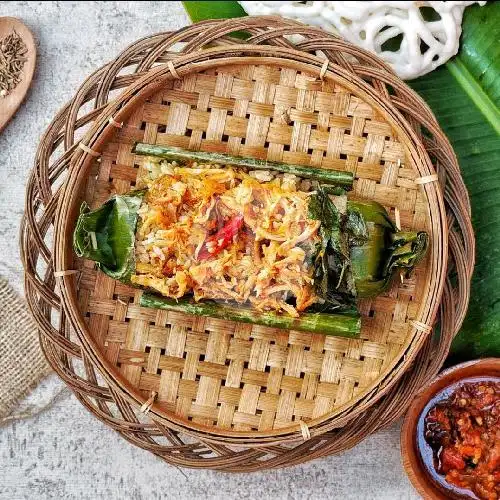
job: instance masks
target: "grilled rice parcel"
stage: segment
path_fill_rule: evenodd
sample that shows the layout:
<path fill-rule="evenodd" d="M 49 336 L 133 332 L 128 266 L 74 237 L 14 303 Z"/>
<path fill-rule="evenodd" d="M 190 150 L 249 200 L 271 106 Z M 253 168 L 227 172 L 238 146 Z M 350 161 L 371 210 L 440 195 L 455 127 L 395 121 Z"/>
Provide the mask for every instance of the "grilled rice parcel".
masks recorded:
<path fill-rule="evenodd" d="M 144 189 L 116 196 L 93 212 L 84 204 L 74 232 L 74 247 L 77 255 L 97 261 L 101 269 L 110 276 L 148 291 L 141 299 L 143 305 L 278 327 L 349 336 L 359 335 L 360 321 L 356 306 L 356 298 L 375 296 L 387 288 L 396 269 L 409 273 L 425 252 L 428 240 L 426 232 L 399 232 L 381 205 L 371 201 L 356 202 L 347 200 L 346 191 L 352 187 L 352 174 L 208 153 L 184 151 L 176 148 L 136 144 L 135 153 L 148 155 L 147 173 L 143 178 Z"/>

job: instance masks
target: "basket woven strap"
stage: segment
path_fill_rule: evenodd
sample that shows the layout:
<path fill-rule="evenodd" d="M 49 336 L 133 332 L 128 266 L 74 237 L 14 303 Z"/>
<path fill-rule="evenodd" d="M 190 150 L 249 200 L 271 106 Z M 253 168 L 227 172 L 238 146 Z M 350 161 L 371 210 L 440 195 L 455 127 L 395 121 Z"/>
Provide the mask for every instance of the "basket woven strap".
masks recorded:
<path fill-rule="evenodd" d="M 62 271 L 56 271 L 54 272 L 54 276 L 55 278 L 59 278 L 65 276 L 76 274 L 80 273 L 79 272 L 78 270 L 64 270 Z"/>
<path fill-rule="evenodd" d="M 438 181 L 438 175 L 436 174 L 431 174 L 431 175 L 420 177 L 415 179 L 415 184 L 426 184 L 432 182 Z"/>
<path fill-rule="evenodd" d="M 304 421 L 300 420 L 299 423 L 300 428 L 304 441 L 306 441 L 310 439 L 311 437 L 310 431 L 308 426 L 307 425 Z"/>
<path fill-rule="evenodd" d="M 95 151 L 86 145 L 82 143 L 79 143 L 78 147 L 84 151 L 92 156 L 96 157 L 96 158 L 101 156 L 101 153 Z"/>
<path fill-rule="evenodd" d="M 53 276 L 57 279 L 63 278 L 65 276 L 69 276 L 76 275 L 77 277 L 76 286 L 79 287 L 83 274 L 80 270 L 64 270 L 60 271 L 55 271 Z"/>
<path fill-rule="evenodd" d="M 140 411 L 145 414 L 147 414 L 151 409 L 157 396 L 157 392 L 153 391 L 152 392 L 150 398 L 141 406 Z"/>
<path fill-rule="evenodd" d="M 114 119 L 114 117 L 110 116 L 108 120 L 109 123 L 113 126 L 117 128 L 122 128 L 123 126 L 123 122 L 119 122 Z"/>
<path fill-rule="evenodd" d="M 328 68 L 329 62 L 329 61 L 330 60 L 326 59 L 323 64 L 321 68 L 319 76 L 320 80 L 323 80 Z"/>
<path fill-rule="evenodd" d="M 417 320 L 413 320 L 409 323 L 413 326 L 419 331 L 424 332 L 422 333 L 429 334 L 432 330 L 432 326 L 426 324 L 418 321 Z"/>
<path fill-rule="evenodd" d="M 172 61 L 168 61 L 167 66 L 170 72 L 175 79 L 181 79 L 180 75 L 179 75 L 174 66 Z"/>

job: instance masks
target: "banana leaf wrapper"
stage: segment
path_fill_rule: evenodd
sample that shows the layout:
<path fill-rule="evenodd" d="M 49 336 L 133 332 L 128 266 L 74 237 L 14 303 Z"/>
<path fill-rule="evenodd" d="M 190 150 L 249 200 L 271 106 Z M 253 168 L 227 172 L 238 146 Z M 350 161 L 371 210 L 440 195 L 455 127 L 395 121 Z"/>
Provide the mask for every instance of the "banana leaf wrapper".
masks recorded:
<path fill-rule="evenodd" d="M 262 312 L 235 304 L 221 303 L 206 299 L 196 302 L 188 296 L 176 300 L 151 293 L 143 293 L 140 305 L 274 327 L 350 337 L 359 336 L 361 324 L 355 299 L 375 296 L 387 289 L 398 269 L 408 275 L 425 253 L 429 241 L 426 232 L 399 232 L 383 207 L 377 203 L 368 201 L 359 202 L 347 201 L 345 213 L 341 213 L 332 200 L 330 194 L 346 198 L 343 187 L 333 185 L 317 186 L 309 204 L 309 218 L 321 220 L 320 232 L 321 242 L 318 246 L 314 263 L 314 278 L 316 293 L 321 299 L 321 303 L 312 306 L 298 318 L 273 312 Z M 113 197 L 101 207 L 92 211 L 83 203 L 74 234 L 74 248 L 77 255 L 96 261 L 101 270 L 113 278 L 131 285 L 130 278 L 135 270 L 135 235 L 138 219 L 138 212 L 145 194 L 145 189 Z"/>
<path fill-rule="evenodd" d="M 359 244 L 350 245 L 350 261 L 357 294 L 359 298 L 375 297 L 389 288 L 394 277 L 402 274 L 406 279 L 410 276 L 414 268 L 422 259 L 425 255 L 428 247 L 428 234 L 423 231 L 400 231 L 390 219 L 384 207 L 376 202 L 368 201 L 349 202 L 349 220 L 351 235 L 353 231 L 353 225 L 357 230 L 362 224 L 360 220 L 364 221 L 369 237 Z"/>
<path fill-rule="evenodd" d="M 130 276 L 135 272 L 135 234 L 138 218 L 138 212 L 145 194 L 146 190 L 137 190 L 127 194 L 114 196 L 97 209 L 91 211 L 87 203 L 82 203 L 79 215 L 73 235 L 73 248 L 77 255 L 97 262 L 100 269 L 111 277 L 126 283 L 130 283 Z"/>
<path fill-rule="evenodd" d="M 321 187 L 316 188 L 317 195 L 311 199 L 309 207 L 309 217 L 321 220 L 320 234 L 322 242 L 316 256 L 314 277 L 317 295 L 323 298 L 323 303 L 312 306 L 314 310 L 333 311 L 341 311 L 348 307 L 355 307 L 355 299 L 375 297 L 389 288 L 395 275 L 403 274 L 407 278 L 425 254 L 428 246 L 428 237 L 427 232 L 399 231 L 389 217 L 384 207 L 375 201 L 348 201 L 346 212 L 343 216 L 336 207 L 328 193 L 332 190 Z"/>
<path fill-rule="evenodd" d="M 101 271 L 113 278 L 133 286 L 129 278 L 135 271 L 135 235 L 138 219 L 138 211 L 146 191 L 142 190 L 122 195 L 116 195 L 96 210 L 91 211 L 86 203 L 82 204 L 79 216 L 74 233 L 73 244 L 75 252 L 79 257 L 87 258 L 96 262 Z M 196 302 L 189 296 L 177 300 L 146 292 L 141 297 L 141 306 L 182 312 L 190 314 L 263 325 L 270 327 L 299 330 L 348 337 L 358 337 L 361 329 L 361 319 L 356 309 L 343 307 L 339 313 L 305 312 L 298 318 L 272 312 L 260 312 L 255 309 L 207 300 Z"/>

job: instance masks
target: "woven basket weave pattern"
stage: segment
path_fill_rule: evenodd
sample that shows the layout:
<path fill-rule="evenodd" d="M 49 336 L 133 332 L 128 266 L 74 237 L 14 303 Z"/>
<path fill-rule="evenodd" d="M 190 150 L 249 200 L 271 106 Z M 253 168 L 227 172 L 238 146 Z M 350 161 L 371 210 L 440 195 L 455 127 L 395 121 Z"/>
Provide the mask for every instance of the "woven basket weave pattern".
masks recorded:
<path fill-rule="evenodd" d="M 409 332 L 400 326 L 417 314 L 419 298 L 413 295 L 422 273 L 384 296 L 361 305 L 366 318 L 362 339 L 358 341 L 295 333 L 289 335 L 259 327 L 226 325 L 215 320 L 141 309 L 135 305 L 137 293 L 86 266 L 79 280 L 79 301 L 95 341 L 103 348 L 107 362 L 119 367 L 120 373 L 146 397 L 152 391 L 159 391 L 158 406 L 192 419 L 199 424 L 247 430 L 268 429 L 327 412 L 366 388 L 401 350 Z M 74 150 L 74 130 L 96 119 L 111 87 L 121 88 L 137 80 L 137 75 L 116 76 L 123 66 L 142 60 L 139 69 L 146 69 L 156 60 L 167 61 L 169 45 L 203 32 L 184 49 L 193 50 L 231 30 L 227 23 L 211 23 L 193 27 L 178 35 L 162 35 L 137 43 L 109 66 L 94 75 L 50 127 L 42 142 L 37 169 L 28 187 L 28 198 L 44 200 L 43 217 L 34 217 L 42 207 L 36 203 L 27 214 L 23 247 L 28 279 L 27 294 L 44 336 L 42 340 L 49 361 L 87 407 L 133 442 L 156 453 L 171 462 L 191 466 L 247 471 L 296 463 L 350 447 L 372 431 L 398 417 L 415 389 L 436 371 L 465 312 L 473 248 L 468 202 L 451 149 L 426 107 L 379 63 L 360 51 L 358 74 L 376 74 L 373 85 L 405 114 L 411 127 L 420 132 L 419 121 L 433 136 L 425 140 L 442 180 L 448 183 L 449 222 L 458 222 L 459 231 L 450 234 L 450 250 L 459 278 L 454 294 L 448 282 L 443 296 L 440 340 L 429 338 L 415 357 L 415 364 L 383 396 L 377 405 L 361 407 L 359 413 L 342 415 L 327 432 L 293 448 L 277 445 L 237 451 L 201 438 L 197 445 L 186 444 L 177 427 L 159 419 L 141 424 L 128 401 L 84 344 L 86 355 L 70 337 L 64 311 L 59 325 L 50 318 L 50 308 L 59 306 L 51 268 L 39 278 L 35 261 L 51 256 L 42 241 L 55 216 L 56 197 L 49 186 L 66 170 Z M 339 85 L 304 72 L 267 66 L 250 65 L 196 73 L 169 84 L 130 116 L 104 151 L 96 177 L 89 177 L 87 195 L 98 205 L 114 191 L 125 192 L 136 182 L 137 160 L 130 153 L 130 143 L 136 140 L 255 156 L 291 162 L 312 163 L 325 167 L 355 170 L 358 176 L 354 196 L 368 197 L 400 211 L 402 227 L 427 228 L 427 206 L 414 183 L 416 171 L 407 166 L 407 157 L 388 123 L 365 103 Z M 252 43 L 268 36 L 263 30 L 266 25 L 282 25 L 266 43 L 287 44 L 281 36 L 292 30 L 318 37 L 316 30 L 268 19 L 237 21 L 257 34 Z M 351 47 L 322 33 L 326 54 L 352 71 L 339 50 L 353 51 Z M 97 109 L 75 122 L 76 113 L 86 100 L 94 98 Z M 64 131 L 66 154 L 55 160 L 50 158 Z M 292 395 L 295 404 L 285 405 L 287 414 L 280 414 L 280 394 Z M 318 384 L 325 364 L 334 378 Z M 205 384 L 203 400 L 195 401 L 201 384 Z M 384 85 L 393 84 L 396 93 L 390 98 Z M 104 386 L 97 383 L 98 371 L 106 378 Z M 83 355 L 84 364 L 79 372 L 76 360 Z M 42 302 L 32 300 L 41 294 Z M 306 40 L 300 48 L 308 49 Z"/>
<path fill-rule="evenodd" d="M 394 357 L 399 356 L 410 332 L 409 318 L 416 317 L 421 304 L 416 292 L 423 293 L 424 284 L 417 285 L 418 277 L 423 278 L 420 268 L 410 280 L 396 286 L 387 296 L 363 303 L 360 308 L 365 312 L 361 341 L 297 332 L 289 333 L 268 328 L 144 309 L 130 303 L 139 294 L 86 267 L 79 292 L 84 314 L 89 313 L 89 330 L 104 351 L 109 362 L 118 368 L 129 383 L 143 391 L 145 399 L 156 391 L 158 407 L 198 424 L 245 431 L 288 427 L 293 422 L 321 417 L 367 391 L 380 374 L 389 369 Z M 167 82 L 166 88 L 155 94 L 130 117 L 105 147 L 97 176 L 91 178 L 91 205 L 100 206 L 112 193 L 129 191 L 135 183 L 140 159 L 129 153 L 134 140 L 305 164 L 357 172 L 354 196 L 364 196 L 399 210 L 403 227 L 428 228 L 427 202 L 415 182 L 416 172 L 404 165 L 404 146 L 394 138 L 391 127 L 367 104 L 338 85 L 294 70 L 268 66 L 225 67 Z"/>

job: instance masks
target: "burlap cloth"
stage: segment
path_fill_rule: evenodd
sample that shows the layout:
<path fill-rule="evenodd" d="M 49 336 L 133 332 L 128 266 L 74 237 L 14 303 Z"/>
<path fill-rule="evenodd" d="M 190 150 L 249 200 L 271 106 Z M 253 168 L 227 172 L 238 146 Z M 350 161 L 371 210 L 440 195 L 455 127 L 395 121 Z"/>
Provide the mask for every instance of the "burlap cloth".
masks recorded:
<path fill-rule="evenodd" d="M 17 294 L 4 278 L 0 277 L 0 424 L 12 411 L 21 399 L 25 397 L 30 391 L 50 370 L 40 347 L 36 325 L 30 314 L 27 306 L 23 299 Z"/>

